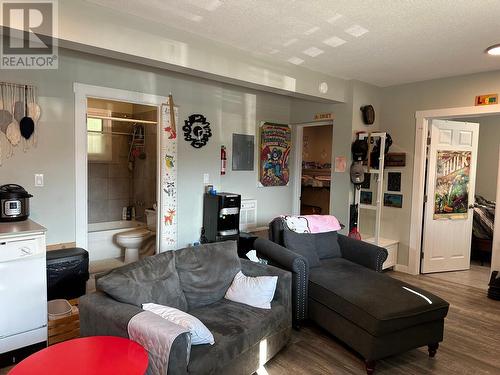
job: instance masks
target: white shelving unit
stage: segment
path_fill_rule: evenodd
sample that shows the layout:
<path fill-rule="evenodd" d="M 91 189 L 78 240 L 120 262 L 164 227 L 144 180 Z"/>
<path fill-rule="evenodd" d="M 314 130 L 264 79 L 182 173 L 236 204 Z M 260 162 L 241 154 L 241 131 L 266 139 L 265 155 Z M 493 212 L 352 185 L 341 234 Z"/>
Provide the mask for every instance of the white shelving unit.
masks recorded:
<path fill-rule="evenodd" d="M 386 248 L 389 254 L 387 259 L 383 265 L 383 269 L 393 267 L 397 264 L 398 241 L 381 237 L 380 235 L 381 227 L 381 217 L 383 204 L 384 184 L 384 156 L 385 144 L 387 136 L 385 132 L 376 132 L 374 133 L 364 133 L 359 135 L 359 139 L 367 139 L 369 147 L 369 155 L 373 147 L 370 138 L 375 142 L 380 138 L 379 163 L 379 169 L 374 169 L 370 167 L 370 159 L 365 169 L 365 173 L 376 176 L 377 187 L 374 204 L 364 204 L 360 203 L 361 193 L 361 189 L 356 189 L 355 196 L 355 202 L 358 206 L 358 217 L 357 219 L 359 232 L 361 233 L 363 241 L 377 245 Z M 360 227 L 360 219 L 363 211 L 375 211 L 375 219 L 373 237 L 364 238 L 363 233 L 363 228 Z"/>

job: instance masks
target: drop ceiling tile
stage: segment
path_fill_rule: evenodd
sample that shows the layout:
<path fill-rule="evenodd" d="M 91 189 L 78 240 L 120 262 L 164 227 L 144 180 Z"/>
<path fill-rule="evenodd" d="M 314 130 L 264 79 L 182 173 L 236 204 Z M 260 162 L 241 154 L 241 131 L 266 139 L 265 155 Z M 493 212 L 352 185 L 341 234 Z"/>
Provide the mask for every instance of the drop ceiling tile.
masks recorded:
<path fill-rule="evenodd" d="M 324 42 L 323 43 L 330 46 L 335 48 L 344 44 L 347 43 L 345 40 L 336 36 L 334 36 L 322 41 Z"/>

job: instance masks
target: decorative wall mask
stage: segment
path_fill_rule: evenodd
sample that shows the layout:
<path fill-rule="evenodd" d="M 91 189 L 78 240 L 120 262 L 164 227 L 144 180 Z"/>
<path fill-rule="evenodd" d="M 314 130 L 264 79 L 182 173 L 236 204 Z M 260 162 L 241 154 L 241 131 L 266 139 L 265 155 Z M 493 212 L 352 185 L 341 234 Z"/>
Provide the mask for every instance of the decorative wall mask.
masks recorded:
<path fill-rule="evenodd" d="M 182 128 L 184 135 L 184 139 L 189 142 L 190 142 L 192 147 L 196 148 L 200 148 L 206 145 L 209 139 L 212 135 L 210 124 L 203 115 L 199 114 L 194 114 L 189 116 L 187 120 L 185 120 L 185 124 Z"/>

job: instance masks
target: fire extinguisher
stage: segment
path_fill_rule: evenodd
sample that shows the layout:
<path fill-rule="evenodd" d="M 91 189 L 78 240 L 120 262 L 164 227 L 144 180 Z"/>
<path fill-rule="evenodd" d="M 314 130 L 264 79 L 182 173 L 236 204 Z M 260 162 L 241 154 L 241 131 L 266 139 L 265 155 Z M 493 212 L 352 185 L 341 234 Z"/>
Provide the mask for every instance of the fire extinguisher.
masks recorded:
<path fill-rule="evenodd" d="M 221 175 L 225 175 L 226 173 L 226 160 L 227 162 L 226 150 L 225 146 L 221 146 Z"/>

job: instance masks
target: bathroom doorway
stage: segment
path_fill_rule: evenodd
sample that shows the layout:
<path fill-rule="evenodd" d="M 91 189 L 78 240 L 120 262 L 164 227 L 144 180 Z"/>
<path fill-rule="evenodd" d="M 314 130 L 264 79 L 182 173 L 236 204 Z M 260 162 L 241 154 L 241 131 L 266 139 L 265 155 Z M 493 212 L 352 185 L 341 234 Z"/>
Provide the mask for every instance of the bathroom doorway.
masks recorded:
<path fill-rule="evenodd" d="M 153 244 L 152 252 L 160 252 L 163 248 L 164 229 L 157 218 L 164 212 L 165 198 L 161 191 L 161 182 L 159 177 L 164 168 L 160 155 L 167 140 L 161 129 L 165 121 L 164 109 L 168 106 L 168 97 L 98 86 L 74 83 L 75 99 L 75 240 L 77 246 L 88 250 L 91 263 L 106 262 L 119 266 L 124 262 L 125 248 L 116 244 L 116 231 L 147 230 L 147 209 L 152 208 L 156 200 L 158 208 L 153 216 L 156 220 L 156 234 L 148 237 Z M 136 139 L 140 132 L 139 124 L 144 125 L 142 134 L 145 138 L 145 155 L 136 141 L 132 142 L 135 125 Z M 139 178 L 148 179 L 147 188 L 142 189 L 140 184 L 134 184 L 134 172 Z M 93 187 L 90 179 L 101 179 L 92 182 L 108 183 L 107 187 Z M 139 166 L 149 164 L 149 179 Z M 95 242 L 100 246 L 109 249 L 103 251 L 95 250 Z M 113 163 L 112 167 L 103 167 L 104 163 Z M 111 182 L 111 190 L 109 179 L 123 179 Z M 93 202 L 97 201 L 102 203 L 100 207 Z M 149 196 L 141 195 L 141 190 Z M 175 232 L 176 224 L 171 229 Z M 172 245 L 176 246 L 175 237 Z M 113 142 L 115 138 L 122 141 Z M 101 141 L 88 140 L 94 138 Z M 148 152 L 148 145 L 152 146 Z"/>
<path fill-rule="evenodd" d="M 92 261 L 105 260 L 122 260 L 126 263 L 138 260 L 139 256 L 154 255 L 156 248 L 156 230 L 157 142 L 157 127 L 158 109 L 154 106 L 105 99 L 87 98 L 87 122 L 88 218 L 88 250 Z"/>

